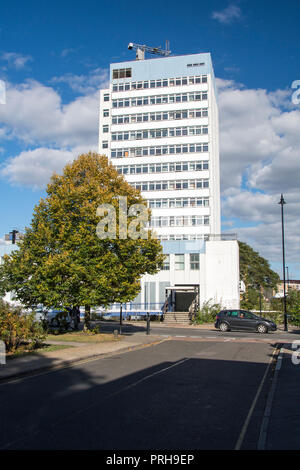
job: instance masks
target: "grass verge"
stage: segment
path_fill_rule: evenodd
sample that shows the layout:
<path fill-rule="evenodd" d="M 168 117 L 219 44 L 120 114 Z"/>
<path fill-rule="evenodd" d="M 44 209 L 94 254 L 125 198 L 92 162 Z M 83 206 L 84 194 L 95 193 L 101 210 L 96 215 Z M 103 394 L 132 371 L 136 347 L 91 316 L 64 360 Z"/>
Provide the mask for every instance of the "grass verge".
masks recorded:
<path fill-rule="evenodd" d="M 6 358 L 10 360 L 31 354 L 37 354 L 41 352 L 49 352 L 64 349 L 71 348 L 74 346 L 68 345 L 54 345 L 46 344 L 47 343 L 44 344 L 38 348 L 34 349 L 30 348 L 30 345 L 26 344 L 21 345 L 17 350 L 13 352 L 9 352 L 6 354 Z"/>
<path fill-rule="evenodd" d="M 46 340 L 58 341 L 69 342 L 96 343 L 110 341 L 117 341 L 121 338 L 115 339 L 114 334 L 98 333 L 97 334 L 86 332 L 80 331 L 78 332 L 69 332 L 55 335 L 53 334 L 48 334 Z"/>

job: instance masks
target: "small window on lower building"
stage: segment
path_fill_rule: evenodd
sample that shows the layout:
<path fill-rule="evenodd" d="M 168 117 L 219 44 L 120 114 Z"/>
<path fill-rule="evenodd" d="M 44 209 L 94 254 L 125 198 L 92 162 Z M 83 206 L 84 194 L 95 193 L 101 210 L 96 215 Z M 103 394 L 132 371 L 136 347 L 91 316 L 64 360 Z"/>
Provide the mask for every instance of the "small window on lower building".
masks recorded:
<path fill-rule="evenodd" d="M 163 270 L 170 270 L 170 255 L 168 254 L 164 256 L 166 257 L 165 258 L 163 264 Z"/>
<path fill-rule="evenodd" d="M 185 269 L 184 254 L 175 254 L 175 270 L 183 270 Z"/>
<path fill-rule="evenodd" d="M 199 253 L 192 253 L 194 254 L 190 254 L 190 269 L 193 270 L 199 270 L 200 268 L 200 266 Z"/>

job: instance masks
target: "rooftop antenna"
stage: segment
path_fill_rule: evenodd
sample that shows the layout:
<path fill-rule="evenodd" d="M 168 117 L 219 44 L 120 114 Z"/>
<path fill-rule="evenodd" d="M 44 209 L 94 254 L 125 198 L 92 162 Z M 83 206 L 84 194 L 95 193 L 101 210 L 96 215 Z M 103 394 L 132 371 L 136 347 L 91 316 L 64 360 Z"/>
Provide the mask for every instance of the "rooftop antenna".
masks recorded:
<path fill-rule="evenodd" d="M 169 49 L 169 41 L 166 41 L 166 49 L 164 50 L 160 48 L 162 47 L 150 47 L 145 45 L 141 45 L 133 43 L 129 43 L 128 45 L 128 49 L 130 50 L 135 49 L 136 51 L 136 60 L 144 60 L 145 58 L 145 52 L 146 52 L 163 56 L 168 56 L 172 53 Z"/>

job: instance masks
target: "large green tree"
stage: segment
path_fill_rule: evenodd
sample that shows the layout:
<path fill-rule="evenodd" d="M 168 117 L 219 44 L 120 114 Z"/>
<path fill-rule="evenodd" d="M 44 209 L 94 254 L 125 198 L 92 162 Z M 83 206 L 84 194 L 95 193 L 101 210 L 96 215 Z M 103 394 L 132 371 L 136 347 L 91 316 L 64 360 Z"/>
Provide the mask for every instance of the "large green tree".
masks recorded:
<path fill-rule="evenodd" d="M 106 157 L 92 152 L 80 156 L 65 167 L 62 175 L 54 174 L 47 188 L 47 197 L 41 199 L 34 210 L 32 222 L 17 250 L 7 257 L 0 269 L 0 288 L 2 292 L 14 291 L 15 295 L 24 305 L 32 307 L 41 304 L 50 307 L 85 306 L 85 323 L 88 328 L 91 306 L 107 306 L 114 302 L 124 302 L 134 299 L 140 290 L 140 278 L 144 273 L 154 274 L 161 268 L 164 258 L 160 242 L 149 234 L 147 239 L 120 238 L 119 213 L 119 196 L 127 197 L 128 208 L 134 204 L 146 204 L 139 192 L 129 185 L 125 180 L 108 161 Z M 111 204 L 116 210 L 117 237 L 100 239 L 95 231 L 101 218 L 96 209 L 103 204 Z M 130 215 L 127 224 L 134 220 L 134 215 Z"/>
<path fill-rule="evenodd" d="M 239 241 L 240 273 L 240 278 L 245 284 L 246 290 L 242 300 L 242 306 L 245 308 L 252 308 L 256 306 L 259 301 L 259 294 L 262 290 L 267 288 L 276 289 L 277 284 L 280 280 L 279 275 L 271 269 L 268 261 L 251 248 L 248 244 Z"/>

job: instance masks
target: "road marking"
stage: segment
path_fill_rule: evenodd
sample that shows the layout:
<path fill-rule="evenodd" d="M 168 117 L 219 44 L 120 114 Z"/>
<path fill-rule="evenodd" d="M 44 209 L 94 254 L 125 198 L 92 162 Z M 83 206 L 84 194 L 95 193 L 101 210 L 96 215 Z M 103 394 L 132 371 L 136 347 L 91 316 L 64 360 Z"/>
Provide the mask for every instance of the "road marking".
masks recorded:
<path fill-rule="evenodd" d="M 274 396 L 277 384 L 279 372 L 281 368 L 284 348 L 281 348 L 278 357 L 271 388 L 267 400 L 267 402 L 262 422 L 260 432 L 257 448 L 259 450 L 265 450 L 265 448 L 269 423 L 273 401 Z"/>
<path fill-rule="evenodd" d="M 275 347 L 266 369 L 259 386 L 245 421 L 238 439 L 236 444 L 234 450 L 240 450 L 243 443 L 244 438 L 251 418 L 257 402 L 262 389 L 266 378 L 271 365 L 274 359 L 277 348 Z"/>

